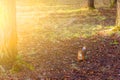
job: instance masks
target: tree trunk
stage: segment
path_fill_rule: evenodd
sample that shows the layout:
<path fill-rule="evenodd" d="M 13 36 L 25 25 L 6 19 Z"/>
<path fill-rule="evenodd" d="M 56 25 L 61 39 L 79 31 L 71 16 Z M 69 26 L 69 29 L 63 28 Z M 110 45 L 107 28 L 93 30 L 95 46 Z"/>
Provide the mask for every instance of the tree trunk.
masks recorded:
<path fill-rule="evenodd" d="M 117 0 L 110 0 L 110 5 L 111 9 L 113 6 L 114 8 L 117 2 Z"/>
<path fill-rule="evenodd" d="M 91 9 L 95 9 L 94 2 L 94 0 L 88 0 L 88 8 Z"/>
<path fill-rule="evenodd" d="M 120 27 L 120 0 L 117 0 L 117 15 L 116 22 L 116 26 Z"/>
<path fill-rule="evenodd" d="M 12 63 L 16 57 L 17 53 L 17 39 L 16 24 L 16 4 L 15 0 L 0 0 L 0 65 L 7 65 Z"/>

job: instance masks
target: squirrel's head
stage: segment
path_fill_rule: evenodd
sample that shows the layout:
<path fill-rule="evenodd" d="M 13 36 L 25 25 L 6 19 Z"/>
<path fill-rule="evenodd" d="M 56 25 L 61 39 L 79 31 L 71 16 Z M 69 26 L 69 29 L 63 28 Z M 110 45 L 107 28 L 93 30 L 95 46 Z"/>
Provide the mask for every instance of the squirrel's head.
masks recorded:
<path fill-rule="evenodd" d="M 86 46 L 83 46 L 82 49 L 82 51 L 85 51 L 86 50 Z"/>

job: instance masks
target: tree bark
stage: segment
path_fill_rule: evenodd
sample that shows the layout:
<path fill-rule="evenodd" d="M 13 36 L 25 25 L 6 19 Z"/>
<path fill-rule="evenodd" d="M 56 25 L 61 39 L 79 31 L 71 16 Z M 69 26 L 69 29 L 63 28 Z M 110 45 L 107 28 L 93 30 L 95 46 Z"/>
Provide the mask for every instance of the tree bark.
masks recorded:
<path fill-rule="evenodd" d="M 17 53 L 17 39 L 16 24 L 16 4 L 15 0 L 0 0 L 0 65 L 7 65 L 12 63 L 16 57 Z"/>
<path fill-rule="evenodd" d="M 91 9 L 95 9 L 94 2 L 94 0 L 88 0 L 88 8 Z"/>
<path fill-rule="evenodd" d="M 120 27 L 120 0 L 117 0 L 117 15 L 116 22 L 116 26 Z"/>

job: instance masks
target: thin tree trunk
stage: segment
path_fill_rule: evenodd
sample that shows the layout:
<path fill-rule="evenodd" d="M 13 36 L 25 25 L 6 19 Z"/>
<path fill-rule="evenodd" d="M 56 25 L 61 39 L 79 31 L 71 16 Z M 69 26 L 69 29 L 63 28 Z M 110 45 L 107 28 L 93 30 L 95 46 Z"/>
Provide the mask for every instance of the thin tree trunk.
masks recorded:
<path fill-rule="evenodd" d="M 91 9 L 95 9 L 94 2 L 94 0 L 88 0 L 88 8 Z"/>
<path fill-rule="evenodd" d="M 0 65 L 6 65 L 11 64 L 11 63 L 15 58 L 17 54 L 17 40 L 16 25 L 16 4 L 15 0 L 0 0 Z"/>
<path fill-rule="evenodd" d="M 117 15 L 116 22 L 116 26 L 120 27 L 120 0 L 117 0 Z"/>
<path fill-rule="evenodd" d="M 110 0 L 110 5 L 111 9 L 113 6 L 114 8 L 117 3 L 117 0 Z"/>

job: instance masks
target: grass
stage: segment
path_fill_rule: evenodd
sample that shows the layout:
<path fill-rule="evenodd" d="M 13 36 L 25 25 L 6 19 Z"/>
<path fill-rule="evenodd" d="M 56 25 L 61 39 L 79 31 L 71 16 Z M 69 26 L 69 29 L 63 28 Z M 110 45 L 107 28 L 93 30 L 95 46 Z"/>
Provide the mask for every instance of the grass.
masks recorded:
<path fill-rule="evenodd" d="M 26 41 L 31 40 L 31 44 L 33 39 L 34 40 L 38 39 L 40 41 L 48 41 L 57 42 L 59 40 L 64 40 L 69 39 L 82 37 L 86 38 L 94 35 L 98 32 L 104 30 L 109 30 L 114 26 L 110 26 L 104 27 L 100 24 L 94 22 L 97 21 L 99 21 L 98 22 L 106 20 L 107 18 L 106 16 L 100 15 L 100 13 L 96 9 L 92 11 L 90 11 L 86 8 L 80 8 L 72 9 L 71 7 L 69 8 L 69 6 L 65 6 L 68 7 L 68 8 L 61 9 L 64 7 L 56 5 L 58 6 L 56 7 L 55 7 L 49 10 L 51 7 L 47 8 L 49 7 L 44 8 L 49 12 L 53 11 L 54 14 L 47 14 L 49 15 L 41 18 L 40 18 L 41 14 L 35 15 L 36 14 L 39 12 L 35 11 L 33 12 L 35 13 L 30 12 L 26 12 L 26 14 L 22 14 L 18 16 L 17 20 L 18 20 L 18 31 L 20 36 L 19 39 L 26 38 Z M 32 18 L 28 19 L 26 19 L 25 16 L 29 16 L 28 15 Z M 95 19 L 92 23 L 91 19 Z M 21 43 L 25 42 L 22 39 Z M 113 33 L 109 31 L 109 34 Z M 41 9 L 39 6 L 38 9 Z M 20 20 L 21 22 L 20 24 L 19 22 Z M 45 13 L 42 14 L 45 15 Z M 59 16 L 54 16 L 57 15 Z M 62 15 L 63 17 L 60 16 Z M 21 9 L 23 9 L 22 7 Z M 30 11 L 32 11 L 31 9 Z M 45 11 L 44 9 L 43 11 Z M 106 33 L 108 33 L 107 31 Z M 33 7 L 32 8 L 33 10 Z M 19 14 L 19 11 L 18 12 Z M 61 13 L 63 14 L 60 14 Z"/>
<path fill-rule="evenodd" d="M 62 13 L 66 14 L 71 13 L 75 13 L 83 11 L 88 11 L 90 9 L 86 8 L 80 8 L 78 9 L 71 9 L 61 10 L 57 10 L 56 13 Z"/>
<path fill-rule="evenodd" d="M 37 27 L 37 30 L 40 30 L 37 32 L 43 33 L 38 35 L 38 33 L 34 34 L 37 35 L 43 40 L 46 40 L 54 42 L 57 40 L 64 40 L 73 38 L 77 38 L 82 37 L 86 38 L 96 34 L 98 31 L 103 29 L 103 27 L 99 25 L 96 26 L 92 25 L 86 24 L 79 26 L 81 25 L 76 25 L 74 24 L 73 26 L 65 27 L 60 27 L 54 28 L 56 27 L 52 27 L 50 28 L 49 26 L 49 29 L 45 29 L 45 28 L 40 29 L 40 26 L 39 29 Z"/>

